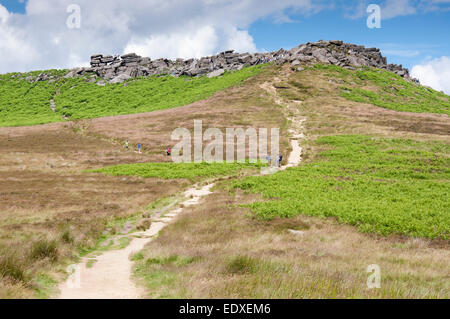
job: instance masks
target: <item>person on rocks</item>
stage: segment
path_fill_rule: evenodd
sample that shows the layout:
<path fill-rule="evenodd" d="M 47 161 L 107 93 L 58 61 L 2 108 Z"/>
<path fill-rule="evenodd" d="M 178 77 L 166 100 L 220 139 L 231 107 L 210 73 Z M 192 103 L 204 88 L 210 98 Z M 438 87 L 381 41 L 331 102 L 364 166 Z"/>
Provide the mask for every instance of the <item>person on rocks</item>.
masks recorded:
<path fill-rule="evenodd" d="M 126 150 L 128 151 L 129 147 L 129 142 L 130 141 L 126 140 L 125 145 Z"/>
<path fill-rule="evenodd" d="M 169 148 L 171 147 L 167 148 L 166 152 L 167 156 L 170 156 L 171 154 L 171 148 Z"/>
<path fill-rule="evenodd" d="M 137 147 L 138 153 L 141 153 L 141 144 L 139 143 L 138 142 Z"/>

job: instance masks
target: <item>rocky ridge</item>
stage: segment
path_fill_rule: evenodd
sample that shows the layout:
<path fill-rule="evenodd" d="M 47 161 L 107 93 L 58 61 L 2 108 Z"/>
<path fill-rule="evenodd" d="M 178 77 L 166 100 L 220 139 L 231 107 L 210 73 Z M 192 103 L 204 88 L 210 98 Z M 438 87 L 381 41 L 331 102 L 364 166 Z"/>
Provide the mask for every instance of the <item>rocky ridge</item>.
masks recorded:
<path fill-rule="evenodd" d="M 152 60 L 147 57 L 142 57 L 134 53 L 130 53 L 119 56 L 96 54 L 91 56 L 90 67 L 86 67 L 71 69 L 65 76 L 66 78 L 78 76 L 97 76 L 103 78 L 96 84 L 105 85 L 106 81 L 110 83 L 120 83 L 134 77 L 158 75 L 187 76 L 191 77 L 205 75 L 209 77 L 221 76 L 227 70 L 239 70 L 247 66 L 251 66 L 269 62 L 280 64 L 289 63 L 293 70 L 300 70 L 307 66 L 318 63 L 330 64 L 352 69 L 364 66 L 380 68 L 394 73 L 408 80 L 419 81 L 410 78 L 409 70 L 401 65 L 389 64 L 378 48 L 367 48 L 363 46 L 347 43 L 339 40 L 321 41 L 303 44 L 289 50 L 281 49 L 275 52 L 261 53 L 237 53 L 232 50 L 225 51 L 213 56 L 203 57 L 199 59 L 180 59 L 172 60 L 163 58 Z M 40 74 L 34 81 L 48 80 L 47 74 Z M 92 81 L 97 82 L 92 77 Z"/>
<path fill-rule="evenodd" d="M 410 80 L 409 71 L 401 65 L 389 64 L 378 48 L 369 48 L 359 45 L 351 44 L 336 40 L 330 41 L 321 41 L 303 44 L 289 50 L 281 49 L 275 52 L 263 53 L 237 53 L 232 50 L 222 52 L 214 56 L 203 57 L 199 59 L 178 59 L 174 60 L 164 59 L 151 60 L 147 57 L 141 57 L 134 53 L 130 53 L 120 56 L 116 56 L 96 54 L 91 57 L 91 67 L 72 70 L 67 76 L 83 75 L 89 73 L 93 73 L 112 83 L 120 82 L 133 77 L 166 74 L 177 76 L 195 76 L 206 75 L 210 77 L 220 76 L 227 70 L 239 70 L 246 66 L 250 66 L 268 62 L 274 62 L 279 64 L 290 63 L 295 70 L 305 64 L 323 63 L 336 65 L 349 68 L 368 66 L 387 70 Z"/>

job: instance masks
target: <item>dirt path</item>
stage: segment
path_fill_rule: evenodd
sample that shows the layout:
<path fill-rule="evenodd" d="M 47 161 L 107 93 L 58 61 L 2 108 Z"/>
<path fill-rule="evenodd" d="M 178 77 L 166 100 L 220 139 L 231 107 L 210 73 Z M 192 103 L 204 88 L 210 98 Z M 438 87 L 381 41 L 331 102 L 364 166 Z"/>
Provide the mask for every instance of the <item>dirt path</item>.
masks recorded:
<path fill-rule="evenodd" d="M 182 211 L 184 207 L 198 204 L 201 198 L 210 194 L 214 183 L 199 188 L 195 185 L 184 193 L 185 199 L 178 208 L 173 209 L 171 204 L 166 207 L 167 212 L 162 217 L 157 213 L 152 220 L 151 227 L 146 231 L 130 234 L 131 243 L 123 249 L 107 251 L 95 258 L 96 262 L 90 267 L 88 265 L 89 259 L 84 259 L 82 263 L 76 266 L 73 273 L 68 280 L 59 286 L 60 292 L 59 299 L 128 299 L 141 298 L 145 293 L 135 285 L 131 277 L 133 272 L 133 262 L 129 259 L 132 254 L 140 251 L 167 225 Z M 276 103 L 284 107 L 286 115 L 291 122 L 290 137 L 290 142 L 292 150 L 285 165 L 269 172 L 270 174 L 280 170 L 299 165 L 301 161 L 302 149 L 299 144 L 299 140 L 304 138 L 302 124 L 305 119 L 300 115 L 299 106 L 300 102 L 286 102 L 278 95 L 275 87 L 270 82 L 266 82 L 260 86 L 271 95 Z M 280 81 L 276 77 L 275 82 Z"/>
<path fill-rule="evenodd" d="M 290 143 L 292 150 L 288 158 L 287 164 L 282 166 L 279 170 L 284 170 L 289 167 L 299 166 L 301 159 L 302 149 L 298 140 L 306 138 L 302 132 L 304 131 L 303 124 L 305 118 L 300 114 L 299 107 L 302 102 L 300 101 L 285 101 L 278 95 L 277 90 L 273 84 L 269 82 L 265 82 L 259 86 L 267 92 L 272 96 L 276 104 L 283 106 L 283 109 L 286 116 L 291 123 L 291 127 L 288 131 L 290 135 Z M 280 82 L 280 78 L 274 78 L 275 83 Z"/>
<path fill-rule="evenodd" d="M 157 234 L 181 212 L 183 208 L 177 208 L 170 211 L 162 217 L 158 216 L 157 219 L 153 220 L 151 226 L 148 230 L 131 234 L 132 236 L 130 244 L 124 249 L 113 250 L 107 251 L 95 258 L 96 260 L 93 266 L 88 267 L 89 259 L 86 258 L 82 263 L 74 267 L 74 272 L 67 281 L 63 283 L 59 286 L 60 292 L 59 299 L 132 299 L 142 297 L 143 293 L 133 282 L 131 278 L 133 271 L 133 263 L 130 259 L 131 255 L 142 250 L 146 244 L 150 242 Z M 186 207 L 197 204 L 200 200 L 200 198 L 211 193 L 210 189 L 215 185 L 212 183 L 198 189 L 195 185 L 184 193 L 186 199 L 181 204 Z"/>

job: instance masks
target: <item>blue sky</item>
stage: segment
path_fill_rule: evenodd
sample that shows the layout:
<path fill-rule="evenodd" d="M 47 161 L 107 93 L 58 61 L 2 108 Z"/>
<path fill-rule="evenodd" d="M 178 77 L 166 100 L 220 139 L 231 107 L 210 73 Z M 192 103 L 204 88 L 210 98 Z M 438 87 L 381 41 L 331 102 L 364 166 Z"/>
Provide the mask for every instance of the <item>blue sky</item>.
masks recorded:
<path fill-rule="evenodd" d="M 16 13 L 25 13 L 26 1 L 27 0 L 1 0 L 0 3 L 1 4 L 8 9 L 8 11 Z"/>
<path fill-rule="evenodd" d="M 293 15 L 289 17 L 295 22 L 289 23 L 274 23 L 265 19 L 253 23 L 249 28 L 249 32 L 253 37 L 258 48 L 263 48 L 269 51 L 276 50 L 281 47 L 288 49 L 301 43 L 316 41 L 320 39 L 326 40 L 335 39 L 367 46 L 380 48 L 391 63 L 401 64 L 410 67 L 427 59 L 440 57 L 444 55 L 450 56 L 450 11 L 444 12 L 431 12 L 424 14 L 398 17 L 387 20 L 382 20 L 380 29 L 369 29 L 366 25 L 367 17 L 356 19 L 346 18 L 342 10 L 328 10 L 314 15 L 306 16 Z"/>
<path fill-rule="evenodd" d="M 390 63 L 402 64 L 411 69 L 417 66 L 427 66 L 419 75 L 424 76 L 429 72 L 440 73 L 442 68 L 449 68 L 446 58 L 450 58 L 450 0 L 373 0 L 369 1 L 321 0 L 206 0 L 136 0 L 132 1 L 118 0 L 0 0 L 0 22 L 2 18 L 2 8 L 7 10 L 5 23 L 0 23 L 0 55 L 12 59 L 0 67 L 0 72 L 11 71 L 14 66 L 20 71 L 28 69 L 55 67 L 71 67 L 80 64 L 86 64 L 91 53 L 121 53 L 133 50 L 139 54 L 153 57 L 195 57 L 212 54 L 224 49 L 234 48 L 238 51 L 272 51 L 281 48 L 289 49 L 302 43 L 333 39 L 380 48 Z M 71 2 L 81 6 L 82 28 L 78 30 L 68 30 L 65 23 L 68 14 L 66 8 Z M 368 5 L 373 3 L 381 6 L 381 28 L 369 29 L 366 24 Z M 18 48 L 24 48 L 17 57 Z M 443 83 L 446 79 L 433 79 Z"/>

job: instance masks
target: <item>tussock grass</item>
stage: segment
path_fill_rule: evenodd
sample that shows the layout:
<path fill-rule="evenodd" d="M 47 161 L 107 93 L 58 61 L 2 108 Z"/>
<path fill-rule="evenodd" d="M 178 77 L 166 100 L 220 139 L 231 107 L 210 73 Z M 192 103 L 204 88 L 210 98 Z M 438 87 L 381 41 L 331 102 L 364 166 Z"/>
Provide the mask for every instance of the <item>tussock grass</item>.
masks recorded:
<path fill-rule="evenodd" d="M 254 258 L 253 258 L 246 256 L 235 256 L 237 257 L 233 257 L 226 263 L 225 267 L 226 271 L 227 272 L 231 274 L 239 274 L 254 273 L 256 270 L 257 265 L 258 261 Z"/>
<path fill-rule="evenodd" d="M 54 240 L 40 239 L 42 240 L 37 241 L 32 244 L 29 256 L 33 259 L 35 260 L 48 258 L 49 260 L 53 262 L 57 260 L 59 255 L 57 246 L 57 242 Z"/>
<path fill-rule="evenodd" d="M 0 278 L 6 278 L 15 282 L 23 283 L 27 283 L 29 279 L 26 273 L 26 269 L 25 269 L 23 260 L 20 259 L 18 255 L 11 252 L 5 252 L 0 258 Z"/>
<path fill-rule="evenodd" d="M 65 243 L 70 244 L 74 242 L 74 238 L 70 231 L 71 230 L 65 230 L 61 235 L 61 240 Z"/>

